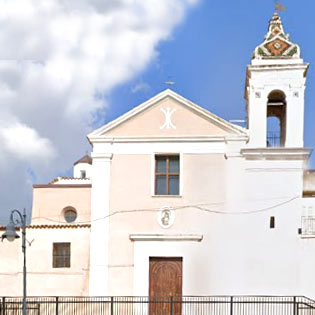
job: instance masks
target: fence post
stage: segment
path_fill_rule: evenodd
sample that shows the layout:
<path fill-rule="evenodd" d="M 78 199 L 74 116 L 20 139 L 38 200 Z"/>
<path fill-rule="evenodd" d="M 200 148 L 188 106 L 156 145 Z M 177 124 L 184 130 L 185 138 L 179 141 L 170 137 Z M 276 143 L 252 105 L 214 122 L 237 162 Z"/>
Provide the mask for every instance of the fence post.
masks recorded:
<path fill-rule="evenodd" d="M 231 296 L 230 299 L 230 315 L 233 315 L 233 296 Z"/>
<path fill-rule="evenodd" d="M 294 296 L 293 299 L 293 315 L 297 315 L 296 308 L 296 296 Z"/>
<path fill-rule="evenodd" d="M 299 315 L 299 301 L 298 303 L 297 298 L 295 295 L 294 300 L 294 305 L 295 303 L 294 311 L 294 315 Z"/>
<path fill-rule="evenodd" d="M 173 296 L 171 296 L 170 299 L 170 315 L 173 315 Z"/>
<path fill-rule="evenodd" d="M 114 297 L 111 297 L 111 301 L 110 312 L 111 315 L 114 315 Z"/>
<path fill-rule="evenodd" d="M 55 309 L 56 307 L 56 315 L 60 314 L 59 313 L 59 297 L 56 297 L 56 302 L 55 305 L 56 303 Z"/>
<path fill-rule="evenodd" d="M 2 300 L 2 315 L 5 315 L 6 311 L 5 297 L 3 297 Z"/>

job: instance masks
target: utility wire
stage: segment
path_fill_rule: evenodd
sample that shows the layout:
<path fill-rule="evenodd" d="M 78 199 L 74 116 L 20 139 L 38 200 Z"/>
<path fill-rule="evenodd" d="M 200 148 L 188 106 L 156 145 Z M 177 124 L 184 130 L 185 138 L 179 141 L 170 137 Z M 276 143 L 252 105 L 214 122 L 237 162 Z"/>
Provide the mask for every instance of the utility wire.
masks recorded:
<path fill-rule="evenodd" d="M 193 205 L 188 205 L 173 207 L 168 208 L 175 211 L 191 208 L 189 209 L 194 209 L 205 212 L 214 214 L 231 215 L 247 215 L 259 213 L 269 211 L 273 209 L 277 208 L 290 203 L 301 197 L 299 195 L 294 197 L 287 200 L 268 207 L 266 207 L 259 209 L 247 211 L 223 211 L 206 208 L 205 206 L 214 205 L 218 205 L 223 204 L 226 202 L 220 203 L 207 204 Z M 119 214 L 131 213 L 144 212 L 157 212 L 161 210 L 161 208 L 148 208 L 146 209 L 137 209 L 123 210 L 115 211 L 103 217 L 98 218 L 88 221 L 82 221 L 76 223 L 78 224 L 88 224 L 94 222 L 100 221 Z M 35 217 L 32 219 L 45 219 L 45 220 L 57 223 L 62 223 L 67 224 L 59 220 L 55 220 L 45 217 Z"/>

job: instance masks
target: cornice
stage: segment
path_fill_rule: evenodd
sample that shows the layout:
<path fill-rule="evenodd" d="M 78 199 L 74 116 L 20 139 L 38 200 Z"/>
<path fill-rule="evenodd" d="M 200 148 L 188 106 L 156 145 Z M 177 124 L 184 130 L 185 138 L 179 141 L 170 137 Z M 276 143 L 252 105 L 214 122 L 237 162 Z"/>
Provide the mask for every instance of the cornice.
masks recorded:
<path fill-rule="evenodd" d="M 310 148 L 248 148 L 244 149 L 241 149 L 241 155 L 245 157 L 246 159 L 251 160 L 307 160 L 310 156 L 312 149 Z"/>
<path fill-rule="evenodd" d="M 113 155 L 112 153 L 100 153 L 92 152 L 91 157 L 92 155 L 93 160 L 97 159 L 101 160 L 110 161 L 112 159 Z"/>
<path fill-rule="evenodd" d="M 147 137 L 143 136 L 137 137 L 114 137 L 94 136 L 89 139 L 95 143 L 112 143 L 110 144 L 117 143 L 158 143 L 156 142 L 165 143 L 172 143 L 181 142 L 179 143 L 188 142 L 224 142 L 226 143 L 232 141 L 248 141 L 248 135 L 233 135 L 233 137 L 228 135 L 226 136 L 187 136 L 165 137 Z"/>
<path fill-rule="evenodd" d="M 247 66 L 247 72 L 250 71 L 257 71 L 257 72 L 261 71 L 265 71 L 284 70 L 302 70 L 307 71 L 307 70 L 309 67 L 309 63 L 294 63 L 296 64 L 288 63 L 278 63 L 274 64 L 268 63 L 262 63 L 260 64 L 252 64 Z M 306 73 L 303 75 L 306 76 Z"/>
<path fill-rule="evenodd" d="M 34 183 L 33 188 L 90 188 L 93 186 L 90 184 L 35 184 Z"/>
<path fill-rule="evenodd" d="M 188 241 L 201 242 L 203 238 L 203 235 L 187 234 L 178 234 L 174 235 L 160 234 L 130 234 L 128 238 L 132 241 Z"/>

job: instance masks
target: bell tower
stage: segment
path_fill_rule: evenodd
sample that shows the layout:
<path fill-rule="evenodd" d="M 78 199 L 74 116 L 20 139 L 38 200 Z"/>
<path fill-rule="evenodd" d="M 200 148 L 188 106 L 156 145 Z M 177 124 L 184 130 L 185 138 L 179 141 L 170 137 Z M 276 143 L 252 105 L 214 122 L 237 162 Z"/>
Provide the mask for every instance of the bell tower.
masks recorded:
<path fill-rule="evenodd" d="M 309 64 L 305 63 L 300 56 L 300 49 L 298 45 L 290 41 L 288 34 L 285 34 L 281 19 L 277 13 L 275 13 L 269 23 L 268 31 L 266 35 L 263 43 L 256 48 L 253 55 L 251 64 L 247 67 L 247 71 L 245 93 L 247 117 L 247 124 L 250 136 L 249 147 L 258 148 L 274 147 L 297 148 L 302 148 L 304 145 L 303 137 L 304 133 L 304 99 L 306 76 Z"/>

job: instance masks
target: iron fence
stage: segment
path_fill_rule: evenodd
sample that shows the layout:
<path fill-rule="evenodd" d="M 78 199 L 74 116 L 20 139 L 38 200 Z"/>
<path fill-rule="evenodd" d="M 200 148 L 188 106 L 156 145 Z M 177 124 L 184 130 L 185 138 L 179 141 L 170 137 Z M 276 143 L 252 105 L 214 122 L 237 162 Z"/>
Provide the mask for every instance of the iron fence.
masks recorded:
<path fill-rule="evenodd" d="M 184 296 L 180 297 L 73 297 L 27 297 L 27 315 L 90 315 L 94 314 L 105 315 L 205 315 L 209 314 L 214 315 L 315 315 L 315 301 L 302 296 L 295 296 L 291 297 L 281 296 Z M 2 297 L 0 305 L 0 315 L 22 315 L 22 298 L 18 297 Z"/>
<path fill-rule="evenodd" d="M 280 132 L 267 132 L 267 147 L 280 147 L 281 145 Z"/>

